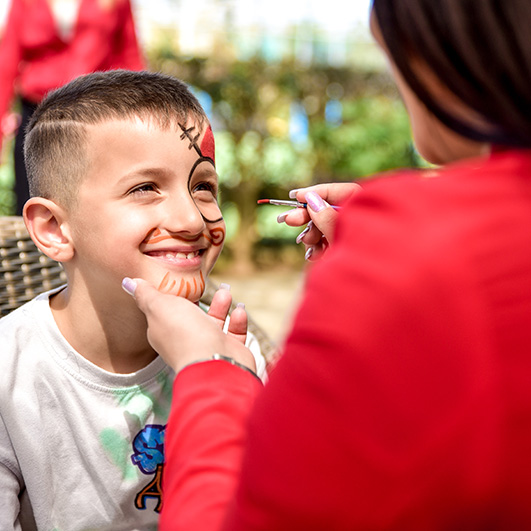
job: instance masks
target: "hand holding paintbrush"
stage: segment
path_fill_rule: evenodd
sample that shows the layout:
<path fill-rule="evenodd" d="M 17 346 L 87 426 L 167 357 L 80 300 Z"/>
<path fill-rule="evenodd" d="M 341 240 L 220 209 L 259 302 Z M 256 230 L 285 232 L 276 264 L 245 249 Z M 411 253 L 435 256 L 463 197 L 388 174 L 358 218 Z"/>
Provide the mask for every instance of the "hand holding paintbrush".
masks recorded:
<path fill-rule="evenodd" d="M 290 226 L 301 226 L 307 224 L 307 226 L 296 239 L 297 243 L 302 243 L 306 246 L 305 259 L 313 261 L 320 258 L 332 240 L 340 203 L 347 199 L 351 194 L 361 189 L 359 185 L 352 183 L 332 183 L 316 185 L 311 187 L 292 190 L 289 195 L 294 200 L 264 199 L 259 200 L 257 204 L 268 204 L 293 207 L 293 209 L 279 215 L 276 220 L 280 223 L 284 222 Z"/>

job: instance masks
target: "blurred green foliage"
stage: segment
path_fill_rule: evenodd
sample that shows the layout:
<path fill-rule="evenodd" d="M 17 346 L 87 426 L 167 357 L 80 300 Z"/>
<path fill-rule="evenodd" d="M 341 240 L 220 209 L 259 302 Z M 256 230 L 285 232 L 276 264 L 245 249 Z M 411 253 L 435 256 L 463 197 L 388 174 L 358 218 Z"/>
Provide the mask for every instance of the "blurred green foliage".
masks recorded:
<path fill-rule="evenodd" d="M 13 151 L 13 140 L 8 140 L 3 147 L 3 157 L 2 164 L 0 164 L 0 216 L 13 215 L 15 210 L 16 198 L 14 192 L 14 174 Z"/>

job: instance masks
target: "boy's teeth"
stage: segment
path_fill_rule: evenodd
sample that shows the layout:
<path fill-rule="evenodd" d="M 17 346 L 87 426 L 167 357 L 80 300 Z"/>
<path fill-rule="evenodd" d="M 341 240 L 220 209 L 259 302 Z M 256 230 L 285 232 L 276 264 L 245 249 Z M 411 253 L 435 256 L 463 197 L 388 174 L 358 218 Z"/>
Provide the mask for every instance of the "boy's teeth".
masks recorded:
<path fill-rule="evenodd" d="M 192 252 L 186 253 L 182 252 L 172 253 L 169 252 L 165 254 L 166 258 L 183 259 L 192 259 L 196 256 L 197 252 Z"/>

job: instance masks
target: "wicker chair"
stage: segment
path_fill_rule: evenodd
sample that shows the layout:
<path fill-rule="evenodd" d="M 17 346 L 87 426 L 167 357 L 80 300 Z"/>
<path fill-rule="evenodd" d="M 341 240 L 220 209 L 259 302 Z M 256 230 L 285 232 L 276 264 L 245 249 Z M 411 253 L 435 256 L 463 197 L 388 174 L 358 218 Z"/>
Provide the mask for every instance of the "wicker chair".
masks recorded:
<path fill-rule="evenodd" d="M 22 216 L 0 217 L 0 317 L 6 315 L 40 293 L 63 285 L 66 281 L 66 277 L 61 265 L 40 252 L 31 239 L 27 231 Z M 258 338 L 263 354 L 268 362 L 276 356 L 276 346 L 270 339 L 265 331 L 249 315 L 249 330 Z M 201 300 L 208 305 L 217 288 L 208 279 L 205 292 Z"/>

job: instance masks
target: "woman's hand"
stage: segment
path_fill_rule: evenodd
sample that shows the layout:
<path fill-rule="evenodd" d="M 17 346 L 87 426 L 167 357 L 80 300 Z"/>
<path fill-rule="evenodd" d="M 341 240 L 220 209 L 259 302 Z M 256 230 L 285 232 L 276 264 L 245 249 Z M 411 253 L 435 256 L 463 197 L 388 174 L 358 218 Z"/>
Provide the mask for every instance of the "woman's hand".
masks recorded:
<path fill-rule="evenodd" d="M 291 226 L 300 226 L 307 224 L 306 228 L 297 237 L 297 243 L 303 243 L 306 249 L 305 258 L 312 261 L 318 260 L 324 253 L 332 241 L 338 213 L 331 205 L 338 205 L 343 202 L 354 193 L 362 189 L 357 183 L 327 183 L 290 191 L 290 197 L 295 198 L 299 201 L 308 203 L 308 208 L 296 208 L 280 215 L 277 220 Z"/>
<path fill-rule="evenodd" d="M 230 307 L 232 298 L 230 292 L 225 289 L 218 290 L 213 299 L 207 316 L 198 306 L 183 298 L 161 293 L 144 280 L 126 278 L 122 283 L 124 290 L 133 296 L 140 310 L 145 314 L 148 324 L 147 337 L 150 344 L 161 357 L 177 372 L 191 363 L 211 359 L 214 354 L 220 354 L 231 358 L 255 372 L 256 366 L 253 355 L 244 345 L 247 332 L 247 315 L 243 308 L 238 307 L 232 312 L 227 334 L 222 331 Z"/>

